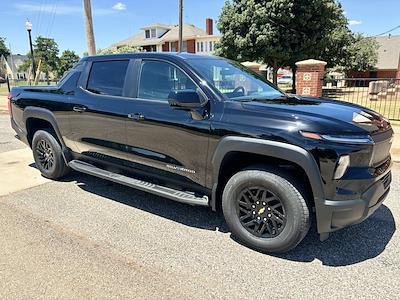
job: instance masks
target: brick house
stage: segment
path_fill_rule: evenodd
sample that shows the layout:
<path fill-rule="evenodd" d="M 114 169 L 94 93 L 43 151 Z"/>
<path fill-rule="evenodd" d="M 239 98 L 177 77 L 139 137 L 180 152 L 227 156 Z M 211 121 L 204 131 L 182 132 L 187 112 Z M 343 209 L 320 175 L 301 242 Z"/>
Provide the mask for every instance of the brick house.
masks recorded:
<path fill-rule="evenodd" d="M 378 55 L 378 61 L 374 69 L 370 71 L 360 72 L 350 72 L 348 77 L 359 78 L 396 78 L 396 74 L 398 70 L 399 66 L 400 58 L 400 35 L 391 35 L 387 36 L 383 36 L 375 38 L 379 44 Z"/>
<path fill-rule="evenodd" d="M 110 48 L 119 48 L 125 46 L 129 46 L 140 47 L 149 52 L 175 52 L 179 51 L 179 25 L 170 25 L 155 23 L 141 28 L 140 32 L 110 46 Z M 185 23 L 183 26 L 183 47 L 182 52 L 209 54 L 214 52 L 215 43 L 219 40 L 219 36 L 213 34 L 213 20 L 207 17 L 206 22 L 206 31 L 193 25 Z"/>

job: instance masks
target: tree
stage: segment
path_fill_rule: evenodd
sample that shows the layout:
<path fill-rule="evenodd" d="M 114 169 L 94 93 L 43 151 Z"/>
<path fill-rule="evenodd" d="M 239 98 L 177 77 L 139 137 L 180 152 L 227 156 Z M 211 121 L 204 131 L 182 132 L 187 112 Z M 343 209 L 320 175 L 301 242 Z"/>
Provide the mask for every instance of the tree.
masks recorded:
<path fill-rule="evenodd" d="M 74 51 L 70 50 L 66 50 L 64 51 L 63 51 L 59 59 L 59 64 L 57 70 L 58 77 L 60 78 L 78 62 L 80 58 Z"/>
<path fill-rule="evenodd" d="M 280 67 L 291 66 L 295 77 L 295 62 L 301 60 L 309 58 L 324 59 L 329 65 L 333 65 L 342 60 L 341 55 L 348 43 L 350 31 L 347 27 L 347 20 L 340 5 L 334 0 L 228 0 L 223 7 L 218 23 L 218 28 L 222 34 L 221 40 L 216 46 L 217 54 L 238 60 L 258 61 L 273 67 L 274 83 L 277 83 L 277 72 Z"/>
<path fill-rule="evenodd" d="M 1 37 L 0 38 L 0 58 L 2 55 L 6 58 L 11 54 L 10 50 L 7 47 L 5 42 L 5 38 Z"/>
<path fill-rule="evenodd" d="M 352 43 L 348 46 L 347 50 L 347 54 L 346 61 L 338 67 L 345 71 L 365 71 L 373 69 L 376 64 L 378 60 L 378 52 L 379 44 L 375 38 L 365 37 L 361 33 L 357 33 L 352 36 Z"/>
<path fill-rule="evenodd" d="M 97 50 L 97 54 L 103 55 L 110 54 L 132 53 L 137 52 L 141 52 L 144 50 L 140 47 L 138 47 L 126 45 L 119 48 L 107 48 L 102 50 L 100 49 Z"/>
<path fill-rule="evenodd" d="M 57 74 L 57 70 L 59 62 L 59 56 L 58 58 L 59 51 L 57 43 L 51 38 L 47 38 L 40 36 L 36 40 L 34 46 L 34 54 L 35 60 L 37 64 L 41 61 L 40 71 L 45 73 L 46 77 L 47 83 L 50 84 L 50 74 Z M 23 71 L 27 71 L 31 66 L 31 56 L 32 55 L 28 54 L 29 59 L 24 62 L 20 67 L 19 70 Z"/>

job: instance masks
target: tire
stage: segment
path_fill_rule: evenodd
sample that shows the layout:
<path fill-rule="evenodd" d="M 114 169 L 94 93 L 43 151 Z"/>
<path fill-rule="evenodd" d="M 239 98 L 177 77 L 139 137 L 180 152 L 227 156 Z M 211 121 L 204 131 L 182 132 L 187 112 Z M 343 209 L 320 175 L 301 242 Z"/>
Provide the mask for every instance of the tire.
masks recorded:
<path fill-rule="evenodd" d="M 303 196 L 295 186 L 298 186 L 295 181 L 287 176 L 283 177 L 277 174 L 280 171 L 250 170 L 243 170 L 232 176 L 227 183 L 224 189 L 222 197 L 222 206 L 225 219 L 234 236 L 238 237 L 242 242 L 252 248 L 262 252 L 273 253 L 280 253 L 289 251 L 298 245 L 306 235 L 310 227 L 309 209 Z"/>
<path fill-rule="evenodd" d="M 44 177 L 55 180 L 61 178 L 66 175 L 70 171 L 64 160 L 61 147 L 55 136 L 54 132 L 51 130 L 39 130 L 34 133 L 32 144 L 32 149 L 35 162 L 36 166 Z"/>

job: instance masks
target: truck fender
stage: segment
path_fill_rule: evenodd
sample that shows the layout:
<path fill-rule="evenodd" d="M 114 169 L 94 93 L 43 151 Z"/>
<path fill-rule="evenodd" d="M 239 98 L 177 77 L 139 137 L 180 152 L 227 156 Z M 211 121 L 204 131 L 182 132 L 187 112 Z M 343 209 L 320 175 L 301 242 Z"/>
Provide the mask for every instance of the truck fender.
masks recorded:
<path fill-rule="evenodd" d="M 64 142 L 60 131 L 58 127 L 56 119 L 53 113 L 49 110 L 44 108 L 28 106 L 24 109 L 23 116 L 23 121 L 25 125 L 26 134 L 27 132 L 26 123 L 29 118 L 33 118 L 45 120 L 51 124 L 57 136 L 57 137 L 61 144 L 61 147 L 63 151 L 63 155 L 66 162 L 70 161 L 70 154 Z"/>
<path fill-rule="evenodd" d="M 221 139 L 216 148 L 211 161 L 212 167 L 212 181 L 213 185 L 211 201 L 210 205 L 214 211 L 216 208 L 216 194 L 221 164 L 225 156 L 230 152 L 242 152 L 258 154 L 267 156 L 292 162 L 300 166 L 305 172 L 310 182 L 316 206 L 324 199 L 323 185 L 318 166 L 313 156 L 306 150 L 298 146 L 293 145 L 281 142 L 245 137 L 228 136 Z"/>

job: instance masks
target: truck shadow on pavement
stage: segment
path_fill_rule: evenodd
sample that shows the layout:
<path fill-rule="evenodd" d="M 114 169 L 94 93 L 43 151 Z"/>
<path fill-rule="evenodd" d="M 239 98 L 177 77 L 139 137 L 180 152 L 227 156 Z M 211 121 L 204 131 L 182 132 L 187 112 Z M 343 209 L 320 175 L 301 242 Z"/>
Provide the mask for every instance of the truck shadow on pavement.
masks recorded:
<path fill-rule="evenodd" d="M 383 252 L 396 230 L 395 221 L 391 211 L 383 204 L 375 213 L 362 223 L 332 233 L 328 240 L 320 242 L 316 229 L 315 220 L 313 220 L 309 233 L 301 243 L 292 251 L 282 254 L 274 254 L 273 256 L 283 259 L 301 262 L 311 262 L 316 259 L 320 260 L 324 266 L 343 266 L 355 264 L 376 257 Z M 74 172 L 62 181 L 68 182 L 76 181 L 76 185 L 86 191 L 106 198 L 168 219 L 189 226 L 207 230 L 218 231 L 226 233 L 230 232 L 221 213 L 215 213 L 210 208 L 194 206 L 183 204 L 147 193 L 87 175 Z M 231 239 L 242 244 L 237 238 L 231 235 Z"/>

